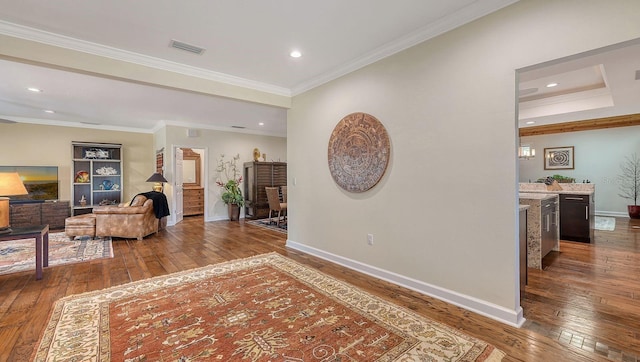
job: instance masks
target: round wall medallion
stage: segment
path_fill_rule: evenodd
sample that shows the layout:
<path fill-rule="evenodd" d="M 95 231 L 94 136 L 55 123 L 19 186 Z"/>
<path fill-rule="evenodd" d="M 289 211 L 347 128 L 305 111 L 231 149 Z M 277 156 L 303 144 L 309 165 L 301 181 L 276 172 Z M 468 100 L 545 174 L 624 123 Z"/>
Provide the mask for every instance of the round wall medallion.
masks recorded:
<path fill-rule="evenodd" d="M 337 184 L 346 191 L 353 192 L 364 192 L 376 185 L 385 173 L 388 164 L 390 153 L 390 143 L 388 135 L 382 123 L 373 116 L 365 113 L 353 113 L 346 116 L 336 125 L 329 140 L 328 153 L 328 162 L 331 175 Z"/>

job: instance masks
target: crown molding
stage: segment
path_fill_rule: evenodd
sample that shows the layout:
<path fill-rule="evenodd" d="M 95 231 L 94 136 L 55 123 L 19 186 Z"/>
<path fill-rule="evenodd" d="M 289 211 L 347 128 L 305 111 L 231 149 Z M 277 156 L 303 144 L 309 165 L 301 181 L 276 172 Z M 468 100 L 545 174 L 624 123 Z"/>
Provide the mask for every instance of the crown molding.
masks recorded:
<path fill-rule="evenodd" d="M 273 132 L 238 128 L 224 127 L 209 125 L 198 123 L 183 122 L 175 121 L 162 121 L 162 124 L 164 127 L 169 126 L 210 130 L 224 132 L 247 134 L 276 137 L 285 138 L 287 137 L 286 132 L 282 133 L 278 132 Z"/>
<path fill-rule="evenodd" d="M 23 117 L 3 116 L 1 117 L 18 123 L 42 125 L 47 126 L 68 127 L 92 129 L 138 133 L 143 133 L 148 134 L 153 132 L 152 130 L 148 129 L 134 127 L 114 126 L 95 124 L 87 124 L 79 122 L 63 121 L 47 119 L 43 119 Z"/>
<path fill-rule="evenodd" d="M 291 91 L 285 88 L 217 72 L 144 55 L 95 43 L 20 25 L 0 20 L 0 34 L 81 52 L 136 64 L 218 82 L 287 97 L 291 97 Z"/>
<path fill-rule="evenodd" d="M 338 78 L 359 69 L 414 46 L 442 34 L 487 15 L 519 1 L 520 0 L 480 0 L 473 3 L 414 32 L 395 40 L 380 47 L 339 67 L 308 80 L 293 87 L 291 91 L 293 97 Z"/>
<path fill-rule="evenodd" d="M 154 134 L 161 129 L 170 126 L 189 128 L 193 128 L 216 131 L 267 136 L 286 138 L 286 133 L 264 131 L 245 129 L 237 129 L 225 127 L 214 126 L 196 123 L 169 121 L 162 120 L 157 122 L 151 129 L 133 127 L 119 126 L 112 126 L 96 124 L 87 124 L 79 122 L 53 120 L 47 119 L 41 119 L 24 117 L 0 116 L 4 119 L 10 121 L 5 124 L 15 124 L 19 123 L 61 127 L 68 127 L 115 131 L 150 134 Z"/>

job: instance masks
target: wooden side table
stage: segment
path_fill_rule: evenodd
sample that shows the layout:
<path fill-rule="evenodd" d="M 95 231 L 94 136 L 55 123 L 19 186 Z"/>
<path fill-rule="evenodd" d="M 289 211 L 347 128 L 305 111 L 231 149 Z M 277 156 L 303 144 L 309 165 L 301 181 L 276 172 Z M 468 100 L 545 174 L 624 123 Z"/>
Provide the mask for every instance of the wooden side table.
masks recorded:
<path fill-rule="evenodd" d="M 49 224 L 44 225 L 25 227 L 16 227 L 11 229 L 12 232 L 0 234 L 0 242 L 4 241 L 35 238 L 36 260 L 36 280 L 42 279 L 43 271 L 43 266 L 48 268 L 49 256 L 48 248 L 49 236 Z"/>

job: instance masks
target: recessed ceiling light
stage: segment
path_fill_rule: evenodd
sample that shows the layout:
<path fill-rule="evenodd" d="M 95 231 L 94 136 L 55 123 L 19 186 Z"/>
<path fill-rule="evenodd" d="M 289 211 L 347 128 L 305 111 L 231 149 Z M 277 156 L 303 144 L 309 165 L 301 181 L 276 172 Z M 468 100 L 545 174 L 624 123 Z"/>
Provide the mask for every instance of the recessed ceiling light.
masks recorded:
<path fill-rule="evenodd" d="M 302 53 L 301 52 L 297 50 L 294 50 L 290 52 L 290 56 L 294 58 L 298 58 L 302 56 Z"/>
<path fill-rule="evenodd" d="M 550 83 L 545 86 L 548 88 L 550 88 L 558 86 L 558 83 L 557 83 L 553 82 L 555 83 Z"/>
<path fill-rule="evenodd" d="M 259 122 L 259 126 L 264 126 L 264 122 Z"/>
<path fill-rule="evenodd" d="M 42 92 L 42 90 L 38 88 L 33 87 L 30 87 L 26 89 L 32 92 Z"/>
<path fill-rule="evenodd" d="M 527 121 L 526 124 L 529 125 L 537 123 L 534 121 Z"/>
<path fill-rule="evenodd" d="M 52 110 L 44 110 L 45 113 L 47 113 L 51 114 L 56 113 Z"/>

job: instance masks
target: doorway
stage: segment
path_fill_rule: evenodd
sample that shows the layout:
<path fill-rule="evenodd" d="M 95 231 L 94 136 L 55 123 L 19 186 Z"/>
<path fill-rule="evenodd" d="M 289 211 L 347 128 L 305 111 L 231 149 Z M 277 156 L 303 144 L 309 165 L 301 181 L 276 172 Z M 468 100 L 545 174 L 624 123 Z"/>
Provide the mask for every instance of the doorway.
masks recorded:
<path fill-rule="evenodd" d="M 182 146 L 174 146 L 174 165 L 175 185 L 173 194 L 176 206 L 175 209 L 175 222 L 176 224 L 182 221 L 184 217 L 200 216 L 206 219 L 207 210 L 206 195 L 207 185 L 205 180 L 207 180 L 206 171 L 206 148 L 198 148 Z"/>

